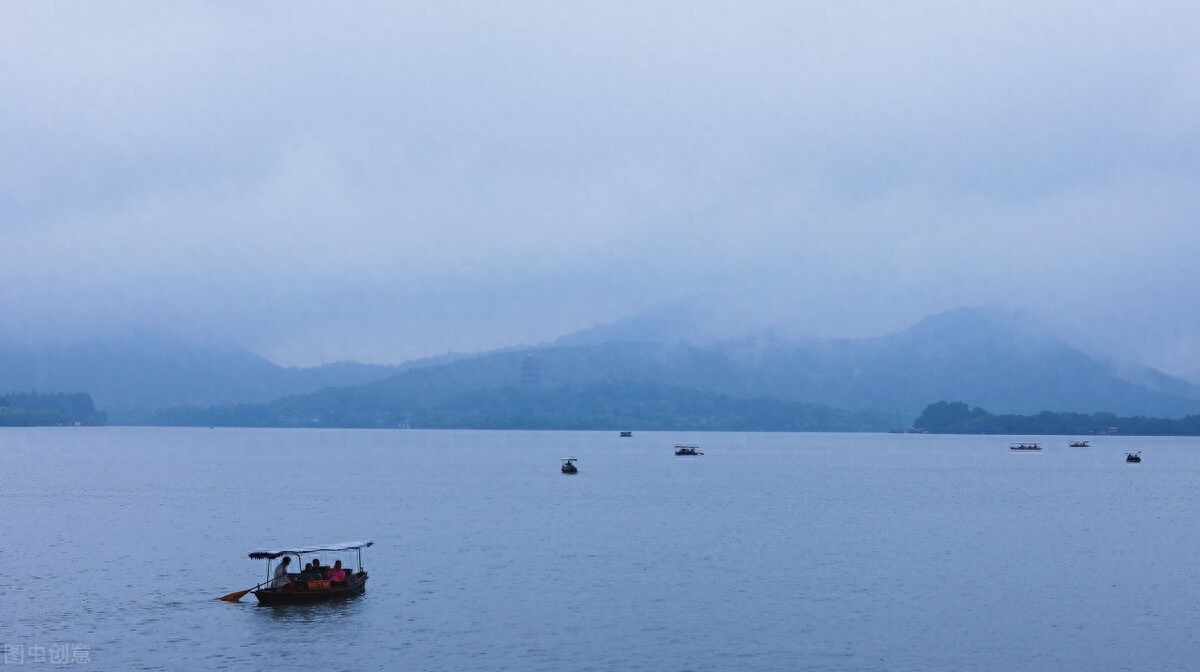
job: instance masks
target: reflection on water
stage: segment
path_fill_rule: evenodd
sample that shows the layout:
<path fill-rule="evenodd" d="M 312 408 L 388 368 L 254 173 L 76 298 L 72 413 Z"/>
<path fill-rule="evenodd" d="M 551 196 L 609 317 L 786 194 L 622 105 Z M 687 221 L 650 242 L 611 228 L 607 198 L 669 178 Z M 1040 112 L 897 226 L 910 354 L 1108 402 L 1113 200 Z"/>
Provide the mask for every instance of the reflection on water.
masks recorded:
<path fill-rule="evenodd" d="M 4 506 L 0 563 L 0 592 L 7 617 L 0 644 L 24 647 L 86 646 L 95 669 L 304 669 L 539 670 L 727 670 L 1190 669 L 1199 663 L 1197 567 L 1200 441 L 1096 437 L 1089 449 L 1069 449 L 1060 437 L 1014 437 L 1044 443 L 1042 454 L 1012 454 L 1009 437 L 783 434 L 593 433 L 60 428 L 0 430 L 0 501 Z M 263 581 L 263 563 L 246 558 L 252 549 L 336 542 L 374 538 L 362 561 L 372 577 L 366 595 L 331 603 L 259 607 L 251 594 L 235 605 L 216 598 Z M 561 455 L 580 457 L 581 474 L 567 479 L 559 471 Z M 703 457 L 675 458 L 676 443 L 697 443 Z M 1125 465 L 1126 450 L 1141 450 L 1144 463 Z"/>
<path fill-rule="evenodd" d="M 363 597 L 346 597 L 320 603 L 292 605 L 266 605 L 258 604 L 254 611 L 270 622 L 285 622 L 303 624 L 325 624 L 334 627 L 342 624 L 362 611 L 354 607 Z"/>

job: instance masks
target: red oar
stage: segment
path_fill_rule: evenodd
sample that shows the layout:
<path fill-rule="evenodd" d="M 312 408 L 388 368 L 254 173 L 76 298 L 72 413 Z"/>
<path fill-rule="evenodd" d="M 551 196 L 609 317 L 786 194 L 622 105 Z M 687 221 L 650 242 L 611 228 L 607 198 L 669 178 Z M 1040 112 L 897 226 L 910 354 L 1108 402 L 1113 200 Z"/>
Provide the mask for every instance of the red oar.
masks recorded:
<path fill-rule="evenodd" d="M 228 594 L 219 598 L 220 600 L 232 602 L 237 602 L 248 593 L 268 583 L 270 583 L 275 579 L 270 579 L 259 584 L 249 589 Z"/>

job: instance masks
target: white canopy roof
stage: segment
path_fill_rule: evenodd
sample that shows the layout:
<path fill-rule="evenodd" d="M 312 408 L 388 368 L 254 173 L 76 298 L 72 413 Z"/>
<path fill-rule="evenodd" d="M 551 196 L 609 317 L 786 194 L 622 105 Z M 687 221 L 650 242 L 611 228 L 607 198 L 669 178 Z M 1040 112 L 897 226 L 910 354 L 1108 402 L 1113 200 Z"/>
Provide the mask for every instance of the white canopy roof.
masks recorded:
<path fill-rule="evenodd" d="M 249 554 L 250 559 L 273 559 L 287 555 L 299 555 L 323 552 L 332 552 L 361 549 L 373 545 L 374 541 L 362 541 L 358 542 L 349 542 L 319 546 L 300 547 L 270 551 L 254 551 Z"/>

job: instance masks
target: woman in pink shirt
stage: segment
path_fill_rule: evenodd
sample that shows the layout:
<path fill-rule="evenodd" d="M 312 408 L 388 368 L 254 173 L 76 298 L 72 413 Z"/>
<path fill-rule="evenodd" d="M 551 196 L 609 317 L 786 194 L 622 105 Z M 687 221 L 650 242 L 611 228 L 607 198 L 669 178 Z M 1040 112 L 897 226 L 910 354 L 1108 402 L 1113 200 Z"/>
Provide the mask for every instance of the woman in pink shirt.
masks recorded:
<path fill-rule="evenodd" d="M 332 583 L 344 582 L 347 576 L 346 572 L 342 567 L 341 560 L 337 560 L 333 566 L 326 571 L 325 578 L 329 580 Z"/>

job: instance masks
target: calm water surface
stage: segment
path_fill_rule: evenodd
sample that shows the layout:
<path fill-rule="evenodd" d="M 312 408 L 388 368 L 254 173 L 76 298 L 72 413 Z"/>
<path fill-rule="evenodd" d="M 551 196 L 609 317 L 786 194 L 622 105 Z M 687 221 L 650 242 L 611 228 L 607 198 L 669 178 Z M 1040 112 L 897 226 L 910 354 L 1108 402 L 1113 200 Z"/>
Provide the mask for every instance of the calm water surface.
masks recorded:
<path fill-rule="evenodd" d="M 0 640 L 27 670 L 51 667 L 50 647 L 87 654 L 76 666 L 108 670 L 912 670 L 1180 670 L 1200 668 L 1199 440 L 1099 437 L 1086 449 L 1067 448 L 1067 437 L 1043 437 L 1044 453 L 1011 453 L 1007 437 L 811 434 L 636 433 L 632 439 L 606 433 L 104 428 L 0 429 L 0 596 L 3 606 Z M 377 541 L 363 559 L 372 577 L 365 597 L 336 604 L 276 609 L 214 599 L 262 581 L 265 564 L 245 558 L 254 549 L 365 538 Z M 671 451 L 675 442 L 697 442 L 706 455 L 679 459 Z M 577 477 L 558 473 L 559 457 L 579 457 Z M 1143 450 L 1142 465 L 1125 465 L 1124 450 Z"/>

